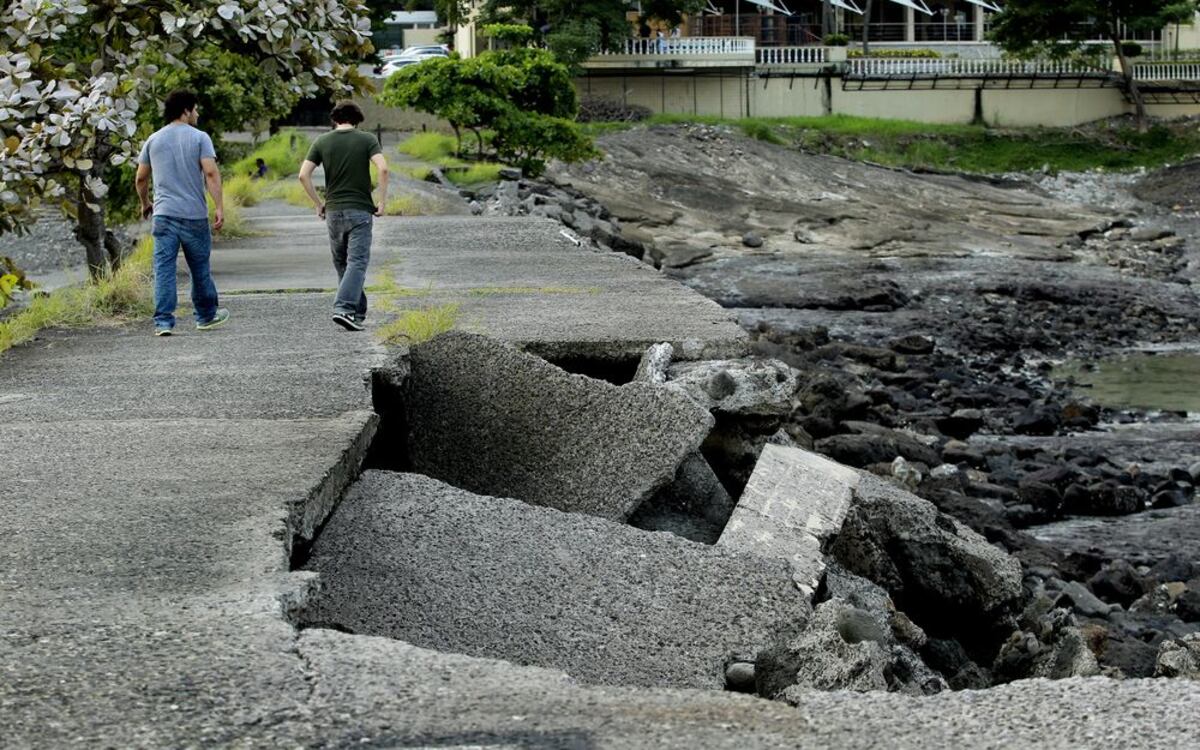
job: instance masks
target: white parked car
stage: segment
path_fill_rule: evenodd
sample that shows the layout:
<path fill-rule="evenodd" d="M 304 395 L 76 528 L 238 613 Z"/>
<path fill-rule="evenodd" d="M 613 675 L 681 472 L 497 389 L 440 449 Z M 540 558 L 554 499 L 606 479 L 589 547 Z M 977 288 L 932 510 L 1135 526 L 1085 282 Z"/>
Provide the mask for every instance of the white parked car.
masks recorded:
<path fill-rule="evenodd" d="M 389 77 L 398 70 L 409 65 L 428 59 L 440 57 L 448 57 L 449 49 L 444 45 L 421 45 L 406 48 L 398 54 L 385 56 L 382 60 L 382 64 L 378 70 L 379 75 L 384 78 Z"/>

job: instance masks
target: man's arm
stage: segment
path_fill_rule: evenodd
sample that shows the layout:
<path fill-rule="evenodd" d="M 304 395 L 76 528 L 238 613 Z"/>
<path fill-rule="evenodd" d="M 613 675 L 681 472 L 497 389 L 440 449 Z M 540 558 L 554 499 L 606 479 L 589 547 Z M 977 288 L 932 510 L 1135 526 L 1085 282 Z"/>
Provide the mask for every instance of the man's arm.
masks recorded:
<path fill-rule="evenodd" d="M 379 195 L 375 215 L 380 217 L 384 215 L 387 202 L 388 183 L 389 173 L 387 162 L 385 158 L 382 154 L 376 154 L 371 157 L 371 163 L 375 165 L 378 175 L 378 189 Z"/>
<path fill-rule="evenodd" d="M 220 172 L 215 159 L 206 157 L 201 159 L 201 166 L 205 177 L 207 189 L 214 202 L 215 208 L 213 224 L 213 229 L 219 231 L 223 226 L 224 221 L 222 184 Z"/>
<path fill-rule="evenodd" d="M 153 206 L 150 200 L 149 192 L 151 173 L 151 167 L 147 164 L 139 163 L 137 169 L 135 180 L 136 191 L 140 202 L 141 212 L 141 217 L 144 219 L 149 218 L 153 211 Z"/>
<path fill-rule="evenodd" d="M 305 191 L 315 206 L 318 218 L 325 219 L 325 205 L 316 191 L 312 181 L 312 176 L 317 164 L 310 160 L 306 159 L 302 164 L 299 174 L 299 179 Z"/>

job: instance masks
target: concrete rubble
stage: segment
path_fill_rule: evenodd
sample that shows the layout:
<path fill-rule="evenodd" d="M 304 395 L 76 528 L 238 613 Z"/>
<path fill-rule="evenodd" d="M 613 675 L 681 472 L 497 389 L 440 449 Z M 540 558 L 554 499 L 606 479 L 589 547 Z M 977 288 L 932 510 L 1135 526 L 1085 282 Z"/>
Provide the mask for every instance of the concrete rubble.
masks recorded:
<path fill-rule="evenodd" d="M 790 561 L 796 585 L 811 596 L 819 585 L 825 569 L 824 544 L 839 531 L 852 503 L 859 478 L 857 473 L 816 454 L 793 448 L 767 445 L 718 543 L 730 549 Z"/>
<path fill-rule="evenodd" d="M 807 598 L 793 587 L 786 563 L 686 541 L 670 534 L 648 533 L 598 518 L 533 506 L 520 501 L 475 495 L 419 475 L 370 471 L 354 486 L 317 541 L 306 568 L 320 573 L 322 591 L 303 615 L 305 622 L 372 635 L 384 635 L 427 648 L 562 670 L 581 683 L 721 689 L 725 681 L 724 664 L 731 658 L 752 659 L 778 629 L 802 624 L 812 611 Z"/>
<path fill-rule="evenodd" d="M 642 503 L 671 482 L 683 460 L 696 451 L 714 423 L 711 415 L 685 398 L 643 383 L 618 387 L 605 382 L 569 374 L 539 358 L 482 336 L 454 331 L 411 349 L 411 371 L 404 396 L 408 440 L 407 451 L 413 470 L 478 493 L 509 497 L 570 512 L 585 513 L 624 522 Z"/>

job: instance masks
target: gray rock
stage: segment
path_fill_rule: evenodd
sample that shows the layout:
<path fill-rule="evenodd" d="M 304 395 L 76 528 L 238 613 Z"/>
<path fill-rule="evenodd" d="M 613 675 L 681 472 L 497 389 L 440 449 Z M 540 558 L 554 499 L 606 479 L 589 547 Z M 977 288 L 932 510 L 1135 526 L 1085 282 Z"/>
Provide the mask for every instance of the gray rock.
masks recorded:
<path fill-rule="evenodd" d="M 721 535 L 718 545 L 732 550 L 788 560 L 792 566 L 793 578 L 801 589 L 811 596 L 825 571 L 824 543 L 839 531 L 852 502 L 854 489 L 859 483 L 859 474 L 811 452 L 768 444 L 764 448 L 749 481 Z"/>
<path fill-rule="evenodd" d="M 474 199 L 468 205 L 469 210 L 471 215 L 476 216 L 482 215 L 484 211 L 484 206 Z"/>
<path fill-rule="evenodd" d="M 505 167 L 500 169 L 498 175 L 501 180 L 508 181 L 519 181 L 522 177 L 522 171 L 520 168 L 512 167 Z"/>
<path fill-rule="evenodd" d="M 943 679 L 931 670 L 907 647 L 897 643 L 886 624 L 881 622 L 877 614 L 834 598 L 818 605 L 806 629 L 761 651 L 756 665 L 757 688 L 760 695 L 798 705 L 804 701 L 806 690 L 888 691 L 924 695 L 940 692 L 947 687 Z"/>
<path fill-rule="evenodd" d="M 303 615 L 305 622 L 332 625 L 361 634 L 384 635 L 427 648 L 560 669 L 586 684 L 723 688 L 729 658 L 753 659 L 779 625 L 803 624 L 811 612 L 807 599 L 794 589 L 785 563 L 692 543 L 667 534 L 653 534 L 588 516 L 567 514 L 509 499 L 477 496 L 423 476 L 370 471 L 353 487 L 314 545 L 307 568 L 321 573 L 322 590 Z"/>
<path fill-rule="evenodd" d="M 633 381 L 655 384 L 662 384 L 667 381 L 669 369 L 674 353 L 674 349 L 670 343 L 659 343 L 648 348 L 640 361 Z"/>
<path fill-rule="evenodd" d="M 512 497 L 537 504 L 624 521 L 642 502 L 673 481 L 680 463 L 698 449 L 713 424 L 712 416 L 685 398 L 663 388 L 634 383 L 621 387 L 566 372 L 534 356 L 482 336 L 453 331 L 411 348 L 411 375 L 405 387 L 404 409 L 408 432 L 408 457 L 414 470 L 482 494 Z"/>
<path fill-rule="evenodd" d="M 754 662 L 734 661 L 727 666 L 725 674 L 726 680 L 726 688 L 733 691 L 753 693 L 755 689 L 756 679 L 756 668 Z"/>
<path fill-rule="evenodd" d="M 799 388 L 797 372 L 786 364 L 777 360 L 744 359 L 737 360 L 690 362 L 676 363 L 670 367 L 667 386 L 686 395 L 715 414 L 759 415 L 785 415 L 791 411 L 793 397 Z"/>
<path fill-rule="evenodd" d="M 521 204 L 519 194 L 519 183 L 515 181 L 503 181 L 498 186 L 495 193 L 497 204 L 496 211 L 503 215 L 515 216 L 521 214 Z"/>
<path fill-rule="evenodd" d="M 1169 228 L 1158 226 L 1141 226 L 1130 230 L 1128 235 L 1131 240 L 1139 242 L 1148 242 L 1175 236 L 1175 232 Z"/>
<path fill-rule="evenodd" d="M 1086 617 L 1106 617 L 1115 606 L 1102 601 L 1085 586 L 1077 581 L 1061 582 L 1061 592 L 1068 599 L 1072 610 Z M 1064 606 L 1068 603 L 1060 599 L 1059 606 Z"/>
<path fill-rule="evenodd" d="M 748 232 L 743 235 L 742 240 L 743 245 L 750 248 L 757 248 L 762 247 L 764 243 L 763 239 L 759 234 L 752 232 Z"/>
<path fill-rule="evenodd" d="M 938 511 L 932 504 L 870 475 L 862 474 L 853 502 L 840 531 L 827 552 L 847 569 L 884 587 L 899 607 L 933 635 L 954 637 L 968 647 L 990 647 L 998 637 L 1006 637 L 1010 631 L 1003 625 L 1015 615 L 1023 598 L 1021 569 L 1017 560 L 989 543 L 983 537 Z"/>
<path fill-rule="evenodd" d="M 1195 680 L 1200 680 L 1200 633 L 1194 633 L 1177 640 L 1169 640 L 1163 643 L 1157 657 L 1155 671 L 1155 677 L 1185 678 Z"/>
<path fill-rule="evenodd" d="M 842 463 L 861 468 L 874 464 L 890 464 L 897 456 L 932 467 L 941 464 L 941 459 L 937 451 L 909 435 L 896 430 L 873 426 L 872 432 L 861 434 L 849 434 L 835 435 L 816 441 L 815 446 L 818 451 Z"/>

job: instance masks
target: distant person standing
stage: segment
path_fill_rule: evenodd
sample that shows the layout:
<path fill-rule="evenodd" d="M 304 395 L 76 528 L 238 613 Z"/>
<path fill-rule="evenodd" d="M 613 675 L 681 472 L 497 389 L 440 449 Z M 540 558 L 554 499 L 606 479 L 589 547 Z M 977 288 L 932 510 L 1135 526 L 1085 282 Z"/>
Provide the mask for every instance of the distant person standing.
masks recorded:
<path fill-rule="evenodd" d="M 206 187 L 216 208 L 211 229 L 220 230 L 223 225 L 222 182 L 211 137 L 195 127 L 200 113 L 196 95 L 188 91 L 174 91 L 164 100 L 164 118 L 169 124 L 149 136 L 140 153 L 135 181 L 143 218 L 153 217 L 154 260 L 155 332 L 159 337 L 173 334 L 177 301 L 176 261 L 181 247 L 191 275 L 191 293 L 197 330 L 209 330 L 223 324 L 229 317 L 228 311 L 218 307 L 218 295 L 210 270 L 212 240 L 205 194 Z M 153 176 L 154 199 L 152 204 L 148 195 Z"/>
<path fill-rule="evenodd" d="M 373 217 L 384 215 L 388 185 L 388 166 L 377 138 L 356 128 L 365 118 L 358 105 L 348 100 L 336 103 L 331 113 L 334 129 L 317 138 L 300 169 L 299 180 L 316 207 L 317 216 L 327 222 L 333 261 L 339 280 L 332 318 L 333 322 L 351 331 L 363 331 L 367 310 L 367 300 L 364 288 L 372 243 Z M 323 165 L 325 174 L 325 201 L 321 199 L 313 186 L 312 175 L 316 167 Z M 379 197 L 377 202 L 373 200 L 370 167 L 373 163 L 378 173 Z"/>

